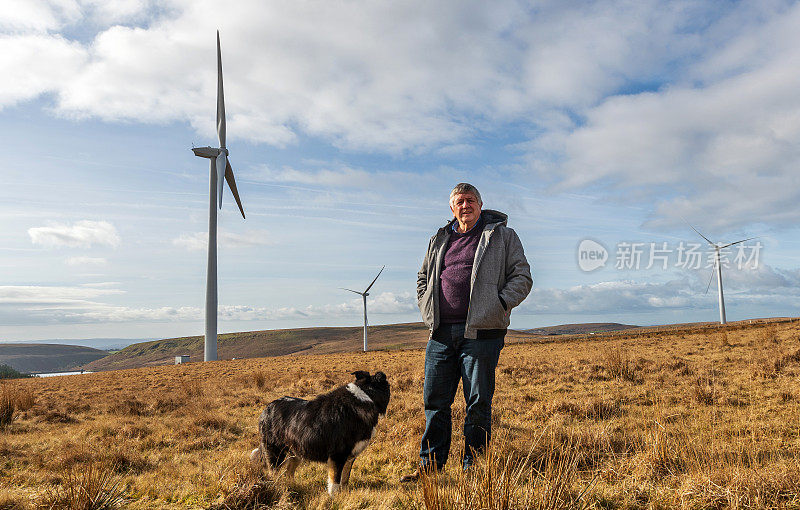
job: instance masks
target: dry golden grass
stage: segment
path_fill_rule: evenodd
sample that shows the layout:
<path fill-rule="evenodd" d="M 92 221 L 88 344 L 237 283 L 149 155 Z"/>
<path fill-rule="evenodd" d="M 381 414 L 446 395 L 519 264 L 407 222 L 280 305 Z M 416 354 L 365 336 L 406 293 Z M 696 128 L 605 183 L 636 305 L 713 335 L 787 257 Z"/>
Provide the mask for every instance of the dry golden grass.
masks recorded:
<path fill-rule="evenodd" d="M 446 469 L 414 486 L 399 485 L 399 476 L 414 469 L 424 420 L 421 398 L 424 351 L 413 350 L 254 359 L 159 367 L 54 378 L 7 381 L 0 390 L 14 404 L 13 419 L 0 433 L 0 508 L 66 508 L 82 494 L 113 502 L 122 497 L 124 508 L 422 508 L 451 509 L 484 508 L 800 508 L 800 322 L 737 324 L 724 328 L 704 327 L 594 335 L 506 346 L 501 356 L 494 412 L 495 442 L 473 472 L 461 473 L 457 440 Z M 354 369 L 386 372 L 392 385 L 392 398 L 386 418 L 380 422 L 374 443 L 354 463 L 350 488 L 330 499 L 325 492 L 325 467 L 309 463 L 300 467 L 293 483 L 254 471 L 246 456 L 257 444 L 257 418 L 266 403 L 283 395 L 309 397 L 350 381 Z M 464 413 L 463 398 L 454 404 L 454 438 L 459 438 Z"/>

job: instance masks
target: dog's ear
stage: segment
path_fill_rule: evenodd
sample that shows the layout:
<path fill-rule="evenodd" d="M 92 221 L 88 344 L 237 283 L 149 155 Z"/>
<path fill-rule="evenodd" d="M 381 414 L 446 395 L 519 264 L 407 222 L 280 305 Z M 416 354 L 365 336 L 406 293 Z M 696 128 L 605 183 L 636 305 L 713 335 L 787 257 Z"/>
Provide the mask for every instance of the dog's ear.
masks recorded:
<path fill-rule="evenodd" d="M 359 370 L 351 373 L 354 375 L 356 379 L 356 380 L 369 379 L 370 375 L 368 371 L 365 371 Z"/>
<path fill-rule="evenodd" d="M 377 372 L 373 375 L 373 380 L 378 383 L 386 381 L 386 375 L 381 371 Z"/>

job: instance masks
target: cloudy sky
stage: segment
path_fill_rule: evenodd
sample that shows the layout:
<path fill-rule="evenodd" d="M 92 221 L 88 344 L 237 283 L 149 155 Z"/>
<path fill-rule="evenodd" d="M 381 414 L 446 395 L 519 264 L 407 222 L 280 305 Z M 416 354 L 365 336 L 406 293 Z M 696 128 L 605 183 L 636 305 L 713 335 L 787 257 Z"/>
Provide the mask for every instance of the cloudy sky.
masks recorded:
<path fill-rule="evenodd" d="M 360 301 L 338 287 L 365 287 L 382 265 L 388 266 L 370 295 L 371 323 L 419 320 L 414 297 L 415 275 L 430 235 L 450 217 L 447 200 L 452 185 L 465 180 L 480 187 L 486 207 L 504 211 L 523 242 L 534 273 L 535 291 L 514 313 L 512 327 L 523 328 L 573 322 L 612 321 L 643 324 L 714 320 L 718 315 L 707 251 L 687 221 L 716 242 L 758 237 L 729 252 L 724 274 L 729 319 L 798 314 L 800 303 L 800 170 L 800 3 L 764 0 L 758 2 L 664 1 L 612 2 L 519 1 L 295 2 L 181 0 L 6 0 L 0 18 L 0 133 L 4 146 L 0 209 L 0 340 L 109 337 L 154 338 L 203 333 L 208 166 L 189 149 L 214 144 L 216 28 L 221 32 L 231 160 L 247 216 L 243 221 L 228 193 L 220 217 L 220 331 L 360 324 Z M 588 238 L 605 265 L 584 272 L 577 247 Z"/>

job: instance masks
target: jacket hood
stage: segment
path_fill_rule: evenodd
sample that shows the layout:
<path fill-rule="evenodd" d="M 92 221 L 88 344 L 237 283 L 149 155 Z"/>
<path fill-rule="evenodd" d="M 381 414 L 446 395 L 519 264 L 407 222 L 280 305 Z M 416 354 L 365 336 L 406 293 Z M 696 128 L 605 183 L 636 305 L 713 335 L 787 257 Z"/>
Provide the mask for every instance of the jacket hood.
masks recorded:
<path fill-rule="evenodd" d="M 493 229 L 498 224 L 502 224 L 503 226 L 507 226 L 508 216 L 504 213 L 495 210 L 487 209 L 481 210 L 481 217 L 484 222 L 485 227 L 488 226 Z M 442 227 L 443 230 L 449 228 L 457 221 L 456 218 L 453 218 L 448 221 L 444 227 Z"/>

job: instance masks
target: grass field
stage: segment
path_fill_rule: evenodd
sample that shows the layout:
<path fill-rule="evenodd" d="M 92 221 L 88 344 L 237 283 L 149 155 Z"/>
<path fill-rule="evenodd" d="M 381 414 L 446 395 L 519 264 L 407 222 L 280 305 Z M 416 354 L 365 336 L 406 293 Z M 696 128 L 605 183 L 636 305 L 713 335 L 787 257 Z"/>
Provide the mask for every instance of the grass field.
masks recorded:
<path fill-rule="evenodd" d="M 800 321 L 621 332 L 509 345 L 502 351 L 494 409 L 495 439 L 491 452 L 472 473 L 463 474 L 452 461 L 442 473 L 413 486 L 400 486 L 398 476 L 414 468 L 424 421 L 421 401 L 423 349 L 267 358 L 148 368 L 45 379 L 6 381 L 0 388 L 0 508 L 102 508 L 104 504 L 136 508 L 256 508 L 255 501 L 281 508 L 800 508 Z M 350 488 L 330 499 L 325 492 L 325 469 L 323 465 L 303 464 L 292 483 L 255 472 L 246 456 L 257 444 L 257 417 L 267 402 L 282 395 L 311 396 L 350 381 L 355 369 L 384 370 L 393 388 L 387 417 L 380 422 L 374 442 L 354 463 Z M 459 396 L 454 407 L 454 438 L 459 437 L 464 405 Z M 4 408 L 15 410 L 4 420 Z M 451 459 L 459 455 L 455 444 Z"/>

